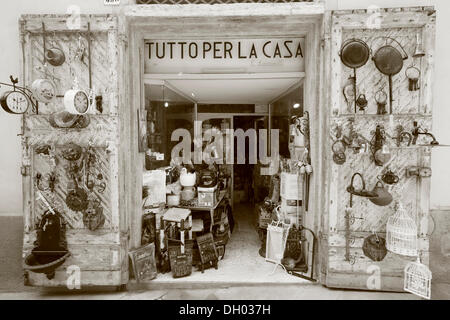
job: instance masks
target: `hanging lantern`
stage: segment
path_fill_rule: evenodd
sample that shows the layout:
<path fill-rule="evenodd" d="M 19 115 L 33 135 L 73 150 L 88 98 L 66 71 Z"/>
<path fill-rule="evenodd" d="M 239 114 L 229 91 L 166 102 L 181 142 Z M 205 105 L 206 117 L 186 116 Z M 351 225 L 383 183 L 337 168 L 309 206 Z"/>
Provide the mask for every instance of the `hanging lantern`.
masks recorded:
<path fill-rule="evenodd" d="M 389 217 L 386 228 L 386 235 L 387 239 L 386 244 L 387 249 L 392 252 L 400 255 L 411 256 L 417 256 L 417 226 L 415 222 L 412 218 L 408 216 L 402 205 L 397 206 L 397 212 L 393 216 Z"/>
<path fill-rule="evenodd" d="M 404 290 L 411 293 L 426 299 L 431 299 L 431 286 L 432 274 L 428 267 L 420 262 L 419 257 L 416 262 L 411 262 L 406 265 L 404 271 Z"/>

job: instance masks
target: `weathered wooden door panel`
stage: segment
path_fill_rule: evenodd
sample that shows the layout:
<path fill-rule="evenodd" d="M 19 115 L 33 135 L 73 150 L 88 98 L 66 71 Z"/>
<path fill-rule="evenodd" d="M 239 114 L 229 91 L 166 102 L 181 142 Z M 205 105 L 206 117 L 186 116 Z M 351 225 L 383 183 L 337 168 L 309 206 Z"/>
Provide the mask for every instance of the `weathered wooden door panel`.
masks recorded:
<path fill-rule="evenodd" d="M 25 85 L 29 87 L 34 80 L 44 78 L 53 79 L 57 87 L 57 97 L 54 102 L 47 104 L 39 103 L 39 114 L 25 114 L 23 121 L 24 213 L 25 227 L 23 251 L 24 258 L 32 251 L 36 237 L 36 227 L 48 206 L 39 197 L 39 193 L 56 210 L 61 213 L 66 223 L 66 233 L 67 247 L 71 254 L 62 266 L 57 269 L 55 278 L 50 280 L 44 275 L 26 271 L 26 284 L 38 286 L 65 286 L 72 266 L 81 270 L 81 286 L 94 285 L 119 285 L 127 283 L 128 259 L 127 255 L 128 241 L 127 226 L 124 225 L 124 203 L 119 203 L 119 178 L 122 169 L 119 165 L 121 130 L 118 114 L 119 102 L 119 53 L 122 49 L 122 44 L 119 39 L 117 18 L 112 16 L 81 16 L 79 28 L 69 28 L 69 16 L 41 15 L 28 15 L 21 18 L 21 31 L 24 54 L 24 71 Z M 90 199 L 97 201 L 102 211 L 104 223 L 96 229 L 89 229 L 82 212 L 71 210 L 66 203 L 68 187 L 74 181 L 69 176 L 67 170 L 68 163 L 61 155 L 62 148 L 70 143 L 74 143 L 82 147 L 84 151 L 89 150 L 94 163 L 88 166 L 85 160 L 82 164 L 80 178 L 77 183 L 88 195 Z M 64 92 L 76 86 L 84 90 L 94 89 L 95 95 L 102 97 L 102 109 L 88 115 L 89 123 L 84 129 L 62 129 L 52 127 L 49 120 L 51 114 L 64 110 L 63 99 Z M 56 68 L 44 63 L 44 37 L 43 28 L 45 28 L 45 48 L 57 47 L 63 50 L 67 61 L 61 66 Z M 54 174 L 56 178 L 54 190 L 49 189 L 48 174 Z M 37 152 L 38 147 L 51 146 L 50 156 Z M 89 188 L 87 174 L 94 187 Z"/>
<path fill-rule="evenodd" d="M 376 262 L 365 256 L 362 249 L 364 239 L 374 232 L 385 238 L 387 219 L 395 213 L 395 200 L 400 201 L 418 226 L 419 252 L 423 263 L 428 264 L 429 247 L 428 226 L 429 204 L 429 178 L 407 177 L 407 168 L 414 166 L 431 167 L 430 148 L 421 145 L 430 143 L 429 137 L 419 137 L 416 146 L 404 144 L 397 145 L 397 126 L 401 125 L 405 131 L 412 133 L 414 120 L 422 127 L 431 130 L 432 120 L 432 98 L 431 94 L 433 66 L 435 14 L 433 8 L 407 8 L 403 9 L 383 9 L 376 13 L 368 13 L 364 10 L 344 11 L 335 11 L 329 14 L 329 21 L 325 25 L 325 47 L 329 54 L 325 56 L 330 67 L 325 69 L 325 77 L 329 77 L 330 139 L 327 147 L 330 153 L 333 142 L 343 135 L 348 136 L 352 130 L 370 141 L 377 125 L 381 125 L 386 131 L 391 159 L 382 166 L 376 166 L 370 152 L 357 153 L 348 147 L 346 151 L 346 161 L 342 166 L 332 162 L 332 156 L 328 157 L 329 172 L 328 176 L 329 196 L 322 232 L 322 283 L 330 287 L 396 291 L 403 291 L 403 271 L 406 264 L 417 259 L 388 252 L 382 261 Z M 368 101 L 367 108 L 355 116 L 352 103 L 347 103 L 342 89 L 348 82 L 354 71 L 342 63 L 339 55 L 342 44 L 347 40 L 354 38 L 363 40 L 371 47 L 373 56 L 375 50 L 386 43 L 385 37 L 393 38 L 403 47 L 408 57 L 404 62 L 402 71 L 393 76 L 393 115 L 377 115 L 376 91 L 382 90 L 389 95 L 388 77 L 379 72 L 371 59 L 362 67 L 357 70 L 357 96 L 363 93 Z M 382 173 L 389 168 L 400 178 L 398 184 L 386 186 L 395 199 L 390 205 L 383 207 L 377 206 L 365 198 L 353 196 L 353 204 L 350 215 L 345 214 L 349 206 L 350 194 L 346 191 L 355 172 L 363 174 L 367 189 L 371 190 Z M 409 91 L 405 70 L 412 64 L 421 70 L 419 90 Z M 422 58 L 414 58 L 417 34 L 422 41 L 426 55 Z M 389 113 L 389 98 L 387 109 Z"/>

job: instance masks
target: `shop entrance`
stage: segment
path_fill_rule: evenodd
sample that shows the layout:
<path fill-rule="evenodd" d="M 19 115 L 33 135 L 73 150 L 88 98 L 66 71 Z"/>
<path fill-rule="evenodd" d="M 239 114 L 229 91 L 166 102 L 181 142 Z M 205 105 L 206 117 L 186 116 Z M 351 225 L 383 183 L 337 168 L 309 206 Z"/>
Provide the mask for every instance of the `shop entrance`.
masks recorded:
<path fill-rule="evenodd" d="M 321 13 L 305 16 L 282 12 L 283 18 L 275 17 L 268 11 L 261 16 L 236 18 L 234 13 L 230 16 L 187 18 L 155 18 L 143 27 L 143 20 L 131 27 L 130 59 L 134 67 L 144 70 L 142 74 L 133 76 L 133 105 L 138 106 L 141 117 L 152 123 L 147 128 L 148 148 L 142 168 L 145 190 L 146 172 L 173 165 L 172 149 L 182 140 L 179 135 L 173 142 L 168 136 L 168 129 L 182 129 L 192 137 L 190 143 L 191 159 L 196 158 L 195 151 L 204 151 L 210 139 L 203 140 L 203 133 L 210 129 L 219 131 L 234 130 L 239 126 L 245 135 L 247 129 L 265 129 L 269 135 L 263 150 L 270 159 L 272 144 L 270 130 L 279 130 L 277 156 L 295 154 L 296 150 L 290 150 L 290 122 L 293 116 L 302 116 L 304 111 L 310 111 L 311 123 L 319 116 L 318 102 L 319 44 Z M 263 167 L 271 170 L 270 162 L 261 165 L 258 155 L 256 163 L 246 163 L 247 156 L 244 151 L 243 163 L 238 163 L 235 148 L 238 143 L 232 133 L 230 140 L 225 133 L 225 163 L 216 168 L 195 163 L 186 170 L 188 174 L 197 173 L 195 191 L 189 187 L 182 186 L 179 198 L 174 194 L 166 198 L 166 205 L 191 209 L 193 221 L 202 218 L 201 232 L 229 233 L 224 255 L 217 270 L 213 268 L 200 272 L 195 267 L 189 276 L 174 279 L 171 273 L 160 273 L 151 283 L 266 283 L 302 283 L 307 281 L 289 274 L 279 267 L 273 273 L 275 265 L 264 260 L 264 231 L 260 230 L 258 207 L 270 196 L 272 180 L 266 177 L 265 181 L 253 173 Z M 198 203 L 186 203 L 182 198 L 198 197 L 203 171 L 215 170 L 220 190 L 216 204 L 218 208 L 230 206 L 232 214 L 214 216 L 209 207 L 198 207 Z M 130 248 L 141 247 L 143 226 L 142 213 L 132 219 Z M 318 224 L 314 212 L 321 212 L 314 207 L 320 205 L 313 190 L 310 194 L 310 211 L 303 222 L 307 227 L 316 230 Z M 318 148 L 311 151 L 312 162 L 318 161 Z M 244 137 L 245 150 L 252 146 L 248 137 Z M 315 129 L 310 138 L 315 141 L 319 139 Z M 310 186 L 311 191 L 317 187 L 313 176 Z M 142 209 L 142 198 L 130 202 L 139 203 Z M 161 29 L 161 24 L 170 25 L 169 29 Z M 195 140 L 196 133 L 200 133 L 201 141 Z M 139 175 L 139 165 L 133 172 Z M 200 225 L 195 221 L 193 225 L 196 229 Z M 261 149 L 257 140 L 257 153 Z M 153 187 L 151 194 L 159 189 Z M 144 159 L 137 157 L 137 163 Z M 209 149 L 208 155 L 215 154 Z M 223 224 L 221 217 L 227 218 Z M 223 247 L 218 253 L 223 255 Z"/>
<path fill-rule="evenodd" d="M 162 75 L 146 74 L 145 79 L 145 112 L 147 116 L 147 139 L 146 172 L 163 169 L 170 170 L 176 166 L 174 148 L 183 140 L 173 133 L 180 128 L 193 137 L 190 145 L 192 153 L 189 159 L 194 160 L 196 147 L 195 126 L 201 128 L 202 149 L 205 154 L 208 146 L 216 147 L 209 155 L 215 157 L 212 165 L 207 166 L 204 153 L 202 163 L 192 162 L 197 178 L 192 195 L 185 193 L 185 187 L 177 191 L 177 178 L 166 183 L 167 200 L 164 210 L 173 207 L 189 209 L 195 225 L 201 224 L 200 231 L 195 230 L 193 237 L 211 232 L 216 240 L 224 233 L 223 246 L 219 243 L 220 253 L 219 270 L 207 270 L 203 273 L 195 271 L 188 277 L 175 280 L 170 272 L 158 274 L 156 282 L 201 282 L 206 283 L 214 281 L 233 282 L 278 283 L 282 282 L 293 283 L 305 281 L 287 274 L 281 267 L 265 261 L 266 225 L 261 225 L 259 212 L 266 202 L 272 200 L 279 189 L 272 175 L 261 174 L 261 168 L 267 165 L 259 160 L 263 149 L 276 144 L 278 158 L 289 159 L 295 147 L 290 125 L 292 118 L 301 117 L 304 111 L 303 92 L 303 72 L 292 72 L 256 76 L 243 75 L 212 75 L 208 74 L 196 75 L 197 79 L 175 80 L 166 75 L 164 80 L 156 78 Z M 203 191 L 202 178 L 205 173 L 212 173 L 218 181 L 212 186 L 217 188 L 218 199 L 210 203 L 199 203 Z M 144 200 L 145 214 L 156 213 L 158 221 L 161 213 L 160 205 L 156 210 L 153 195 L 144 192 L 147 196 Z M 265 141 L 264 131 L 277 130 L 277 142 Z M 224 137 L 220 153 L 215 144 L 217 137 Z M 144 180 L 144 189 L 156 191 L 151 184 Z M 239 81 L 241 94 L 233 89 L 234 81 Z M 214 132 L 214 139 L 205 137 L 209 129 Z M 228 211 L 226 217 L 218 217 L 226 207 Z M 178 164 L 178 168 L 189 167 L 187 163 Z M 202 77 L 208 79 L 208 85 L 204 87 Z M 234 99 L 234 95 L 239 96 L 240 102 Z M 208 100 L 199 100 L 208 95 Z"/>

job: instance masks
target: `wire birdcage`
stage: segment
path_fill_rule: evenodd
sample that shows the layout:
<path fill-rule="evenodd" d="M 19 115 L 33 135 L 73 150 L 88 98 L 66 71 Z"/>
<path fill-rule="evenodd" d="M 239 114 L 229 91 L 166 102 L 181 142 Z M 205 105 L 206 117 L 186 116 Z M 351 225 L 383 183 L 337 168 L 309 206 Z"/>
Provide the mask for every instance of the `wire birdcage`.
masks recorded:
<path fill-rule="evenodd" d="M 417 256 L 417 247 L 418 243 L 417 232 L 417 226 L 415 222 L 407 213 L 401 204 L 396 205 L 396 212 L 393 216 L 389 217 L 386 228 L 386 248 L 390 251 L 397 254 L 407 256 Z"/>
<path fill-rule="evenodd" d="M 432 274 L 430 270 L 426 265 L 422 264 L 418 258 L 416 262 L 411 262 L 406 265 L 404 269 L 404 290 L 411 293 L 426 299 L 431 299 L 431 286 Z"/>

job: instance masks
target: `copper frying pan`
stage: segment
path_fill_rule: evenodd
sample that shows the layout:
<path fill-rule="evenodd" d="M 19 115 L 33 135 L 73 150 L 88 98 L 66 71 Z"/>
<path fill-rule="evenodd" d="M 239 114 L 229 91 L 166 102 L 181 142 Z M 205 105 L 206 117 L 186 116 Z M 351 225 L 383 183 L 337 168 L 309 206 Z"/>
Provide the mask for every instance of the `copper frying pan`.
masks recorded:
<path fill-rule="evenodd" d="M 370 48 L 363 40 L 357 39 L 352 38 L 345 41 L 343 44 L 339 53 L 342 63 L 346 66 L 353 69 L 354 73 L 352 80 L 353 80 L 354 100 L 354 112 L 356 113 L 357 108 L 356 101 L 356 69 L 361 67 L 365 65 L 369 59 L 370 55 Z"/>
<path fill-rule="evenodd" d="M 390 114 L 392 114 L 392 104 L 393 100 L 392 87 L 392 77 L 397 74 L 402 70 L 403 66 L 403 61 L 409 58 L 404 49 L 398 41 L 392 38 L 388 37 L 377 37 L 379 38 L 383 38 L 387 39 L 386 44 L 377 49 L 375 53 L 372 58 L 374 62 L 377 69 L 383 74 L 389 76 L 389 92 L 390 110 Z M 388 39 L 394 42 L 402 49 L 403 53 L 393 46 L 387 43 Z"/>

